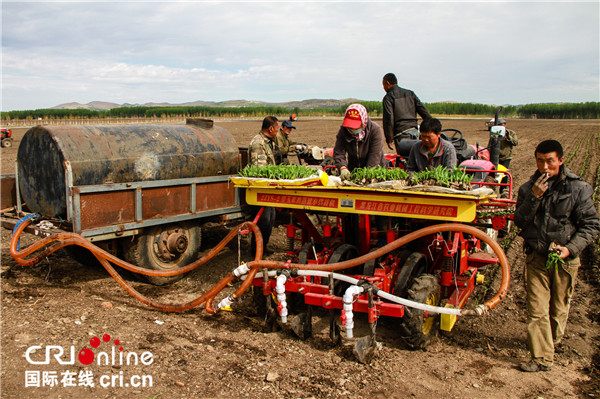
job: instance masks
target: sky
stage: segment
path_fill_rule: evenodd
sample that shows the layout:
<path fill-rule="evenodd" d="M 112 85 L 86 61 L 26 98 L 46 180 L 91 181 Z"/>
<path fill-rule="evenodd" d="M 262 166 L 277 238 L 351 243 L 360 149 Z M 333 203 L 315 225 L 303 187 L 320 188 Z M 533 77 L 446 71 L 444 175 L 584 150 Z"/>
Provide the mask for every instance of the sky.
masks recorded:
<path fill-rule="evenodd" d="M 497 105 L 554 102 L 600 101 L 599 1 L 530 2 L 450 1 L 427 2 L 415 1 L 395 2 L 291 1 L 269 2 L 131 1 L 39 2 L 2 0 L 2 97 L 0 107 L 3 111 L 48 108 L 64 103 L 100 101 L 135 104 L 154 102 L 182 103 L 196 101 L 221 101 L 242 99 L 269 102 L 354 98 L 379 102 L 385 94 L 381 82 L 384 73 L 395 72 L 400 86 L 414 91 L 423 102 L 454 101 Z"/>

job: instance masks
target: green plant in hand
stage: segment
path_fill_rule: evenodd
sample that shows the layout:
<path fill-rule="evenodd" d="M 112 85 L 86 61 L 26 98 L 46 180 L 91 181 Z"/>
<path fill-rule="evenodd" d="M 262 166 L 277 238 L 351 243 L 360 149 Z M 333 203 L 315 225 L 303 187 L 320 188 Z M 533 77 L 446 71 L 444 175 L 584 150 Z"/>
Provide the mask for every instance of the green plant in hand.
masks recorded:
<path fill-rule="evenodd" d="M 558 269 L 559 264 L 563 264 L 565 263 L 563 259 L 559 256 L 560 250 L 556 249 L 558 248 L 554 248 L 549 251 L 549 252 L 546 263 L 546 269 L 549 269 L 548 270 L 553 267 L 556 269 Z"/>

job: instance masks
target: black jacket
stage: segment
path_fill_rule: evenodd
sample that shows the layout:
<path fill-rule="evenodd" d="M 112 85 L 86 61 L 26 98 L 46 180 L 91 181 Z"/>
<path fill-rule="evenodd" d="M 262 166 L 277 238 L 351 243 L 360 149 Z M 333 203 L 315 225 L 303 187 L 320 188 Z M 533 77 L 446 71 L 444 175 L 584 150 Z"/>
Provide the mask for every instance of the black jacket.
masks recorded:
<path fill-rule="evenodd" d="M 402 132 L 410 128 L 417 128 L 417 114 L 421 116 L 423 119 L 432 117 L 413 91 L 408 90 L 395 85 L 388 90 L 382 101 L 383 103 L 383 126 L 385 137 L 387 143 L 393 142 L 394 135 Z"/>
<path fill-rule="evenodd" d="M 369 118 L 365 131 L 365 138 L 361 141 L 357 141 L 355 137 L 348 132 L 346 128 L 341 126 L 336 136 L 336 142 L 334 148 L 334 159 L 335 165 L 340 171 L 342 167 L 346 167 L 352 172 L 355 168 L 374 167 L 379 165 L 386 166 L 386 162 L 383 150 L 383 134 L 380 126 L 373 122 Z"/>
<path fill-rule="evenodd" d="M 520 234 L 524 239 L 525 247 L 547 257 L 550 242 L 554 242 L 569 249 L 572 258 L 578 257 L 588 244 L 593 240 L 600 230 L 600 224 L 598 215 L 592 199 L 593 188 L 563 165 L 559 174 L 548 190 L 539 199 L 533 195 L 531 188 L 540 175 L 539 171 L 535 172 L 528 181 L 519 188 L 516 209 L 514 219 L 515 224 L 522 229 Z"/>

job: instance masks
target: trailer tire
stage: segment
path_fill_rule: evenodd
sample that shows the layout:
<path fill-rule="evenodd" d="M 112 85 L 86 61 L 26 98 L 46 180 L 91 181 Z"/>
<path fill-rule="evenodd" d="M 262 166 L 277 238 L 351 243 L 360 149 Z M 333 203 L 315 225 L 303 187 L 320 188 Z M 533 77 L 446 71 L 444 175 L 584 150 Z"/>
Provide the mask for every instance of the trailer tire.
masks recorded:
<path fill-rule="evenodd" d="M 124 257 L 127 262 L 153 270 L 169 270 L 186 266 L 197 259 L 201 246 L 201 227 L 189 223 L 177 223 L 166 226 L 153 226 L 131 240 L 125 240 Z M 172 283 L 183 278 L 184 274 L 167 277 L 143 276 L 147 281 L 155 285 L 163 285 Z"/>
<path fill-rule="evenodd" d="M 1 145 L 2 143 L 2 147 L 7 148 L 12 147 L 12 139 L 8 138 L 3 140 L 2 139 Z"/>
<path fill-rule="evenodd" d="M 405 341 L 411 349 L 425 349 L 433 337 L 436 336 L 439 328 L 439 314 L 430 314 L 424 319 L 424 312 L 415 308 L 405 307 L 405 314 L 402 319 L 401 330 Z M 436 306 L 440 305 L 441 289 L 436 277 L 427 273 L 416 278 L 409 289 L 407 299 L 417 302 Z"/>

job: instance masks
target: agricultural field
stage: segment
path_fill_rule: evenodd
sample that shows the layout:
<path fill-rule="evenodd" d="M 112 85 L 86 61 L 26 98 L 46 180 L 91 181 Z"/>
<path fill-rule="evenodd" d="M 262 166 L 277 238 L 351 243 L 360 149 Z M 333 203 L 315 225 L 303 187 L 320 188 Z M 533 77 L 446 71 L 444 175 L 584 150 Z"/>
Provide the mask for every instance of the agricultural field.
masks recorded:
<path fill-rule="evenodd" d="M 477 319 L 459 318 L 452 332 L 440 334 L 426 350 L 411 351 L 398 336 L 394 319 L 379 319 L 377 337 L 382 346 L 368 365 L 357 363 L 346 346 L 333 346 L 328 337 L 328 318 L 316 318 L 313 337 L 301 342 L 289 330 L 267 333 L 249 295 L 233 305 L 232 311 L 211 316 L 201 307 L 182 313 L 165 313 L 147 307 L 128 295 L 99 265 L 78 263 L 61 250 L 36 266 L 27 268 L 17 265 L 9 254 L 10 231 L 2 228 L 1 257 L 1 397 L 5 398 L 324 398 L 558 398 L 596 397 L 600 396 L 600 274 L 597 243 L 584 253 L 566 331 L 564 353 L 557 354 L 554 367 L 550 372 L 524 373 L 518 370 L 519 362 L 528 360 L 522 242 L 514 230 L 499 240 L 511 262 L 511 285 L 506 299 L 488 314 Z M 511 165 L 515 192 L 535 170 L 533 151 L 540 141 L 551 138 L 561 141 L 565 150 L 565 164 L 595 188 L 595 202 L 600 202 L 600 120 L 510 120 L 506 127 L 517 132 L 519 141 Z M 119 362 L 119 352 L 110 364 L 88 366 L 97 375 L 107 375 L 105 386 L 67 386 L 61 383 L 61 372 L 79 374 L 84 368 L 77 364 L 32 365 L 25 360 L 25 351 L 33 345 L 56 345 L 78 351 L 104 335 L 111 336 L 100 345 L 110 356 L 116 338 L 126 354 L 151 352 L 153 363 L 133 365 Z M 184 303 L 205 292 L 237 265 L 239 256 L 248 261 L 248 244 L 243 241 L 241 251 L 227 248 L 210 262 L 171 286 L 150 286 L 124 274 L 141 293 L 164 302 Z M 311 145 L 332 147 L 342 118 L 296 120 L 293 140 Z M 460 129 L 469 144 L 487 145 L 488 135 L 483 119 L 442 119 L 443 127 Z M 216 124 L 228 130 L 242 147 L 260 130 L 261 120 L 215 120 Z M 485 284 L 478 287 L 466 306 L 470 308 L 491 298 L 500 284 L 498 271 L 488 269 Z M 14 147 L 2 149 L 1 174 L 13 173 L 18 145 L 26 129 L 13 127 Z M 52 387 L 25 387 L 26 371 L 56 371 L 59 383 Z M 203 254 L 213 248 L 227 232 L 223 226 L 205 225 L 203 232 Z M 268 259 L 285 260 L 285 226 L 276 227 L 269 246 L 276 250 Z M 355 336 L 368 335 L 367 319 L 362 314 L 357 316 Z M 37 239 L 24 234 L 20 244 L 22 249 Z M 134 375 L 147 386 L 132 386 Z"/>

